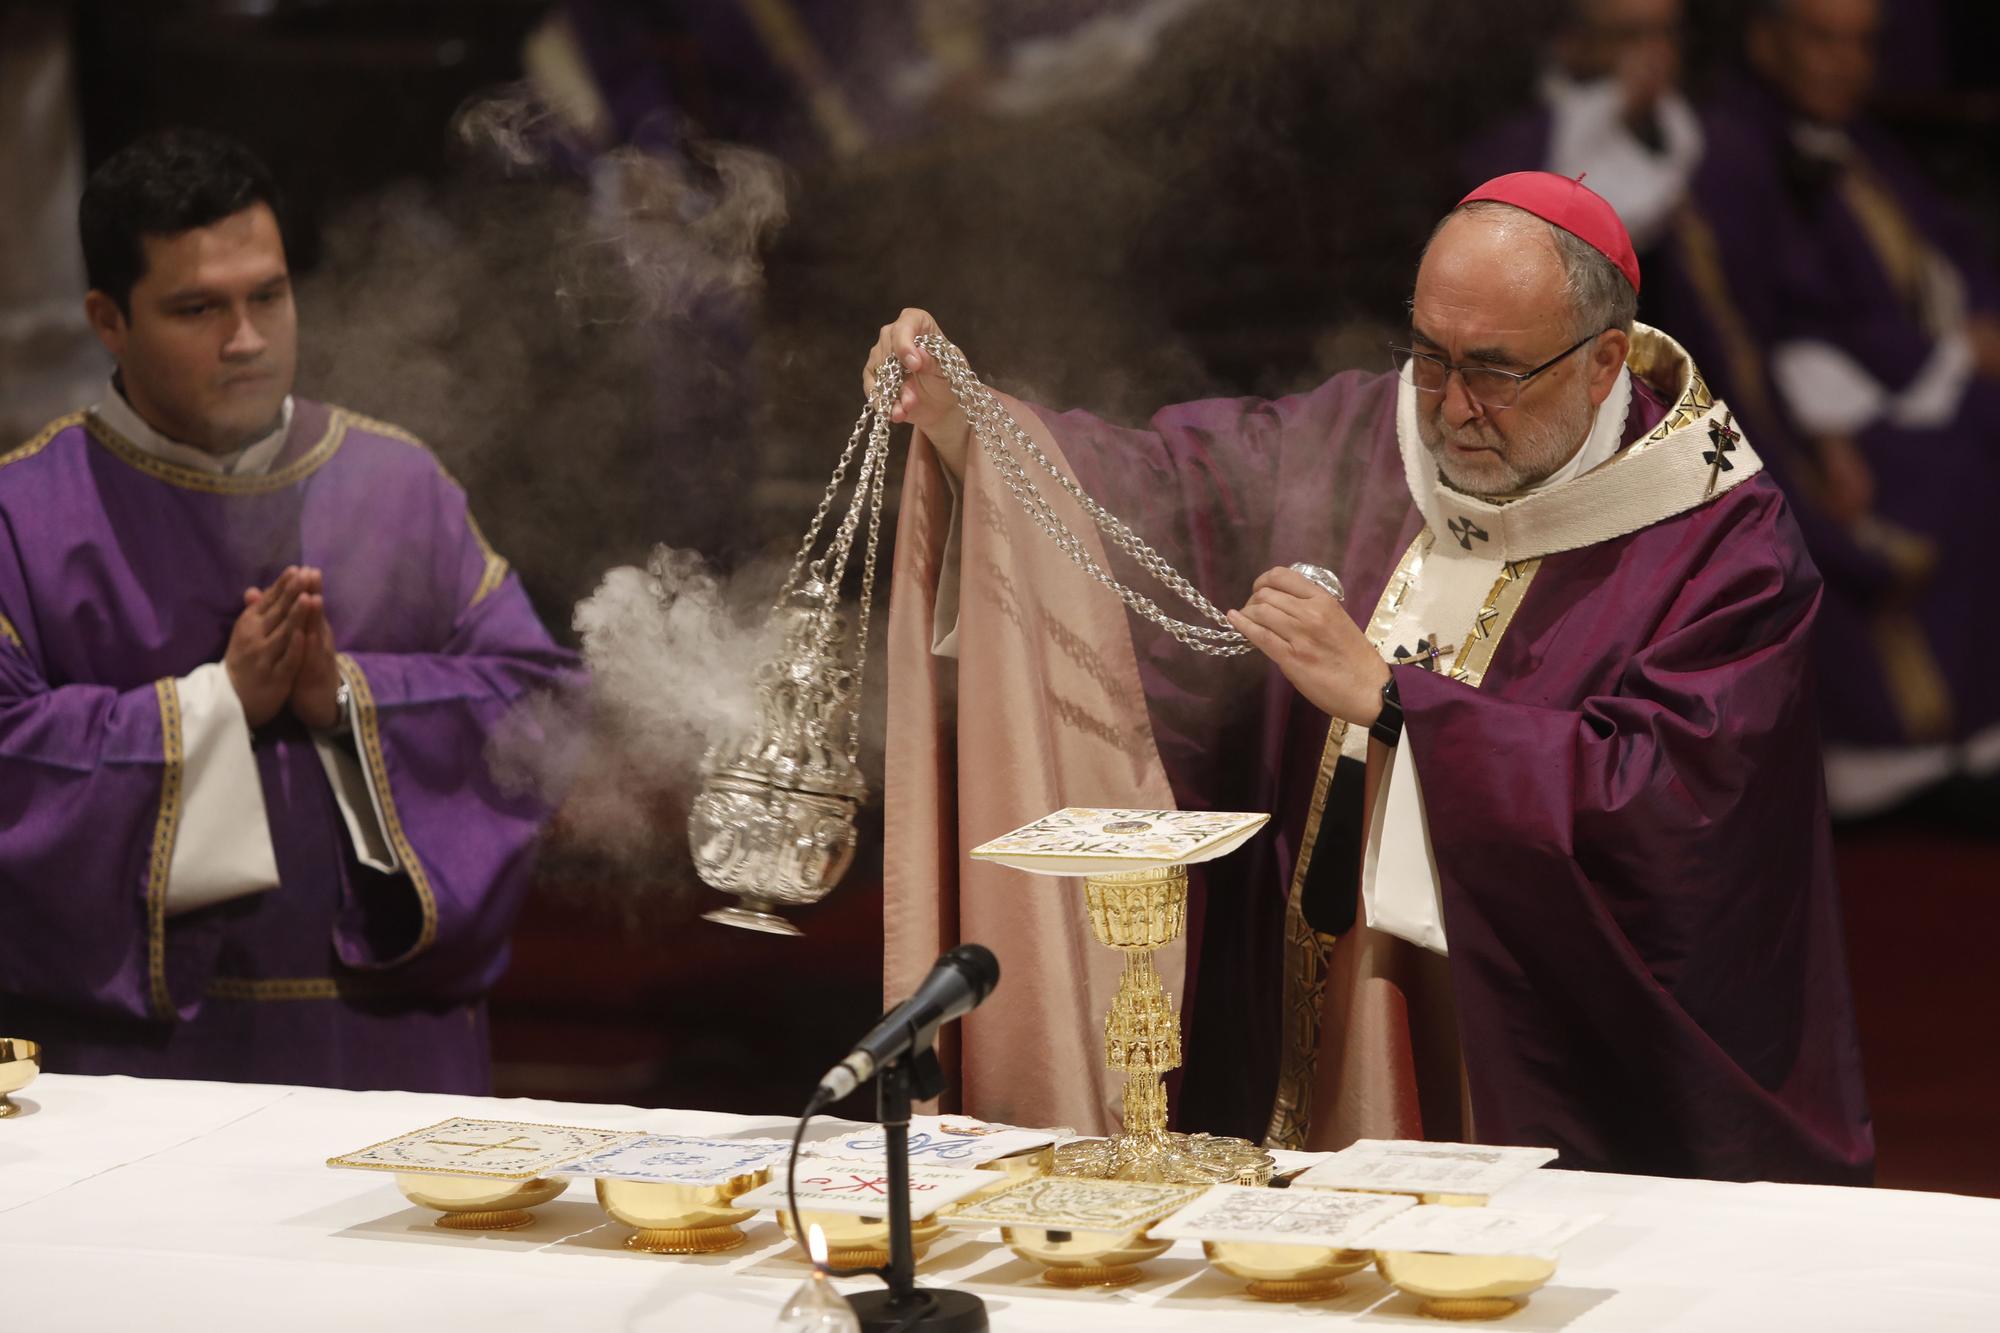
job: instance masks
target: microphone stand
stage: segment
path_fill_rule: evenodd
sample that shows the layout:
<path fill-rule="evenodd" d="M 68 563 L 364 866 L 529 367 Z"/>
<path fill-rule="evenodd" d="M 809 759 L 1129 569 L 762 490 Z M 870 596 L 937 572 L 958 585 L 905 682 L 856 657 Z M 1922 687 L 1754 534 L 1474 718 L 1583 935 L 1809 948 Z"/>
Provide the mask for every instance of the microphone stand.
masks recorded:
<path fill-rule="evenodd" d="M 971 1293 L 949 1289 L 916 1287 L 909 1181 L 908 1132 L 913 1098 L 935 1096 L 943 1087 L 943 1075 L 933 1050 L 926 1048 L 920 1052 L 896 1057 L 877 1069 L 878 1117 L 885 1130 L 889 1208 L 889 1265 L 880 1272 L 888 1289 L 859 1293 L 847 1298 L 859 1318 L 863 1333 L 987 1333 L 989 1326 L 984 1303 Z"/>

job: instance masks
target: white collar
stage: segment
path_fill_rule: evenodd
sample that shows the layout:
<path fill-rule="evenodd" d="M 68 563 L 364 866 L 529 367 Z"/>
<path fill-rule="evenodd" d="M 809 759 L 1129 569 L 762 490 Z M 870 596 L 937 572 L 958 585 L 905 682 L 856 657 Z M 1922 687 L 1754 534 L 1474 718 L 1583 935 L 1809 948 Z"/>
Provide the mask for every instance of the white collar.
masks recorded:
<path fill-rule="evenodd" d="M 271 433 L 232 453 L 220 455 L 169 438 L 144 421 L 113 381 L 109 383 L 104 398 L 90 409 L 100 422 L 135 448 L 162 461 L 204 473 L 232 476 L 259 476 L 267 473 L 275 462 L 290 431 L 294 409 L 293 397 L 285 396 L 278 423 Z"/>
<path fill-rule="evenodd" d="M 1415 389 L 1403 380 L 1398 387 L 1397 434 L 1409 491 L 1444 552 L 1492 560 L 1526 560 L 1622 536 L 1703 504 L 1762 470 L 1762 464 L 1724 403 L 1712 396 L 1684 350 L 1672 338 L 1640 324 L 1634 328 L 1624 392 L 1607 398 L 1573 467 L 1521 495 L 1498 501 L 1473 498 L 1445 486 L 1418 432 Z M 1674 401 L 1662 422 L 1634 445 L 1618 449 L 1632 392 L 1630 373 L 1674 386 Z M 1585 455 L 1602 448 L 1598 438 L 1609 422 L 1609 450 L 1594 462 Z"/>

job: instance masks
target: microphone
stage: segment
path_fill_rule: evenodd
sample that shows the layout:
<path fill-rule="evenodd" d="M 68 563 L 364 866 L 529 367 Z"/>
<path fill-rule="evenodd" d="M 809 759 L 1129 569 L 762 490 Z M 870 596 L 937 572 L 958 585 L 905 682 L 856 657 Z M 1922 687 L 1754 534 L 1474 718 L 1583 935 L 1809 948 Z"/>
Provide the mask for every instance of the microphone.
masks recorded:
<path fill-rule="evenodd" d="M 881 1065 L 904 1054 L 928 1048 L 942 1024 L 965 1015 L 985 1000 L 997 983 L 1000 968 L 996 956 L 988 949 L 978 944 L 963 944 L 944 953 L 912 996 L 888 1012 L 841 1063 L 832 1068 L 820 1082 L 816 1100 L 822 1105 L 847 1096 Z"/>

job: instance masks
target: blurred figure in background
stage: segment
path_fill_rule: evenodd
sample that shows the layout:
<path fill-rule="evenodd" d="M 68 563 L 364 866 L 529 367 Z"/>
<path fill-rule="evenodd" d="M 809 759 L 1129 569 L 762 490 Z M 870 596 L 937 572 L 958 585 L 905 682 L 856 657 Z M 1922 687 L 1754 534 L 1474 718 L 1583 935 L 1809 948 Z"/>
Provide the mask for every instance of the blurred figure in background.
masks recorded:
<path fill-rule="evenodd" d="M 1820 627 L 1830 801 L 1838 815 L 1876 814 L 1942 784 L 1986 810 L 2000 762 L 2000 679 L 1990 670 L 2000 638 L 1986 586 L 1985 552 L 2000 485 L 2000 287 L 1988 248 L 1865 111 L 1874 78 L 1880 13 L 1876 0 L 1771 0 L 1754 15 L 1747 37 L 1748 70 L 1725 82 L 1704 114 L 1708 150 L 1674 234 L 1662 289 L 1663 311 L 1789 484 L 1828 587 Z"/>
<path fill-rule="evenodd" d="M 1525 170 L 1546 170 L 1570 177 L 1586 174 L 1589 187 L 1612 204 L 1623 220 L 1644 263 L 1678 207 L 1702 155 L 1703 139 L 1698 117 L 1680 91 L 1682 0 L 1574 0 L 1552 45 L 1539 88 L 1540 104 L 1475 142 L 1464 158 L 1464 188 L 1497 174 Z"/>
<path fill-rule="evenodd" d="M 210 134 L 171 130 L 131 144 L 92 174 L 80 206 L 89 323 L 118 367 L 95 407 L 60 418 L 0 460 L 0 1013 L 42 1041 L 52 1070 L 482 1093 L 489 1083 L 484 994 L 500 974 L 545 812 L 535 797 L 501 789 L 483 759 L 488 734 L 524 695 L 561 683 L 575 660 L 549 640 L 506 562 L 484 542 L 459 490 L 418 442 L 395 427 L 292 395 L 297 326 L 272 177 L 244 148 Z"/>

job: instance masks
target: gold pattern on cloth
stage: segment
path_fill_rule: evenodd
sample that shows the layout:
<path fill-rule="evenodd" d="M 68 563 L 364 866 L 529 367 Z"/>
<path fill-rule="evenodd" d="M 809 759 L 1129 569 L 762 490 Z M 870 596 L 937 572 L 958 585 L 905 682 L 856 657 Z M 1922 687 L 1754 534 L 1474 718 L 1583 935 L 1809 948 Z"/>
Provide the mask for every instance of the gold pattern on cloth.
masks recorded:
<path fill-rule="evenodd" d="M 493 549 L 467 507 L 466 519 L 467 526 L 482 552 L 484 564 L 482 577 L 468 604 L 468 609 L 478 605 L 502 584 L 509 570 L 508 562 Z"/>
<path fill-rule="evenodd" d="M 340 408 L 330 408 L 326 428 L 320 438 L 303 454 L 286 466 L 264 474 L 236 475 L 209 473 L 163 461 L 134 445 L 92 413 L 81 414 L 84 427 L 95 440 L 128 465 L 165 482 L 184 489 L 224 495 L 264 495 L 299 482 L 322 467 L 339 449 L 354 417 Z"/>
<path fill-rule="evenodd" d="M 1934 338 L 1943 333 L 1942 321 L 1929 299 L 1927 273 L 1935 259 L 1932 249 L 1888 188 L 1863 164 L 1854 160 L 1841 175 L 1840 190 L 1844 202 L 1853 213 L 1904 308 Z"/>
<path fill-rule="evenodd" d="M 1522 561 L 1506 562 L 1475 617 L 1473 629 L 1454 661 L 1450 673 L 1451 678 L 1478 688 L 1504 634 L 1542 562 L 1538 558 Z"/>
<path fill-rule="evenodd" d="M 25 652 L 25 646 L 15 626 L 6 616 L 0 614 L 0 639 L 10 644 L 18 651 Z"/>
<path fill-rule="evenodd" d="M 495 551 L 471 513 L 469 497 L 465 517 L 468 527 L 483 556 L 482 576 L 467 604 L 467 609 L 474 608 L 501 585 L 510 569 L 508 561 Z M 463 487 L 419 436 L 393 423 L 338 408 L 357 428 L 405 443 L 425 453 L 447 481 L 462 491 Z"/>
<path fill-rule="evenodd" d="M 1870 623 L 1870 636 L 1882 666 L 1888 695 L 1907 737 L 1915 743 L 1948 739 L 1954 728 L 1954 711 L 1951 692 L 1919 620 L 1907 610 L 1891 610 L 1878 613 Z"/>
<path fill-rule="evenodd" d="M 424 952 L 436 941 L 438 915 L 434 894 L 423 865 L 405 834 L 393 795 L 380 738 L 376 704 L 364 672 L 348 654 L 338 654 L 337 665 L 353 696 L 356 734 L 382 818 L 383 829 L 397 855 L 399 865 L 408 876 L 419 900 L 423 920 L 417 941 L 402 955 L 371 967 L 375 970 L 397 966 Z"/>
<path fill-rule="evenodd" d="M 70 428 L 84 423 L 88 412 L 79 410 L 63 415 L 48 423 L 32 438 L 0 457 L 0 467 L 27 459 L 41 451 L 58 435 Z"/>
<path fill-rule="evenodd" d="M 1683 204 L 1674 217 L 1675 238 L 1704 312 L 1719 331 L 1735 382 L 1731 396 L 1739 401 L 1747 400 L 1756 416 L 1771 420 L 1778 414 L 1766 378 L 1762 354 L 1743 317 L 1728 296 L 1728 284 L 1712 224 L 1691 204 Z"/>
<path fill-rule="evenodd" d="M 163 764 L 160 802 L 150 857 L 146 897 L 147 921 L 149 997 L 154 1017 L 165 1021 L 174 1018 L 174 1008 L 165 973 L 165 924 L 168 883 L 182 805 L 184 750 L 177 683 L 169 678 L 154 682 L 161 719 Z"/>

